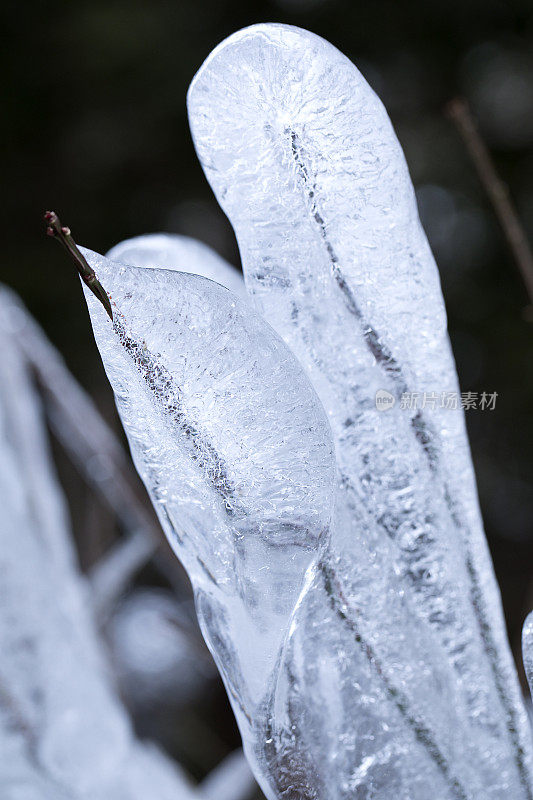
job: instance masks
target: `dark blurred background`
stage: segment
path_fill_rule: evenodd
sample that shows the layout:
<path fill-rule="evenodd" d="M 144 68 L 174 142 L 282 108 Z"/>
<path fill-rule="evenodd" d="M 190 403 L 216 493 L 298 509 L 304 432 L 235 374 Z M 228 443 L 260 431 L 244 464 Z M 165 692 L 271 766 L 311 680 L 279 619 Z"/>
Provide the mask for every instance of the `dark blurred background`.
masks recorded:
<path fill-rule="evenodd" d="M 307 28 L 331 41 L 354 61 L 386 105 L 404 149 L 418 195 L 421 216 L 439 265 L 462 390 L 499 392 L 495 411 L 468 411 L 467 420 L 486 528 L 502 593 L 513 649 L 517 653 L 522 620 L 533 604 L 533 313 L 522 281 L 462 141 L 442 109 L 456 95 L 467 96 L 500 173 L 508 185 L 529 238 L 533 240 L 533 3 L 529 0 L 463 0 L 404 2 L 397 0 L 146 0 L 86 0 L 45 2 L 29 1 L 2 5 L 3 183 L 5 201 L 1 279 L 19 293 L 109 422 L 119 431 L 111 395 L 94 345 L 78 279 L 57 246 L 46 239 L 41 217 L 47 207 L 56 210 L 80 242 L 102 253 L 125 237 L 156 231 L 186 233 L 205 241 L 237 265 L 238 255 L 231 228 L 213 198 L 194 153 L 187 122 L 185 100 L 188 84 L 213 46 L 236 29 L 259 21 L 281 21 Z M 160 697 L 142 695 L 137 675 L 136 700 L 123 689 L 141 733 L 157 736 L 199 778 L 239 742 L 223 691 L 207 665 L 201 691 L 168 703 L 177 691 L 171 680 Z M 68 496 L 83 568 L 89 568 L 116 534 L 114 519 L 58 453 L 59 468 Z M 118 633 L 109 633 L 118 649 L 136 649 L 135 601 L 149 629 L 150 602 L 140 602 L 141 592 L 168 589 L 160 572 L 148 567 L 138 578 L 136 592 L 120 610 Z M 166 632 L 145 658 L 164 658 Z"/>

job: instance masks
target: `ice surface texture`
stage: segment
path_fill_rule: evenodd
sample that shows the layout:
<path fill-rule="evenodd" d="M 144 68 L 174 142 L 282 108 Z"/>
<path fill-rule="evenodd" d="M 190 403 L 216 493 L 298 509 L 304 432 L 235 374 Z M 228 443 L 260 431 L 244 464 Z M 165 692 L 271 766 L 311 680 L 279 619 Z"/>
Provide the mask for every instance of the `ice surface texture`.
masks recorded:
<path fill-rule="evenodd" d="M 338 583 L 333 595 L 346 599 L 341 614 L 357 615 L 364 630 L 374 672 L 381 657 L 406 693 L 405 702 L 421 713 L 432 732 L 430 750 L 448 790 L 434 788 L 437 795 L 532 798 L 530 737 L 505 633 L 498 592 L 482 528 L 462 412 L 428 407 L 423 411 L 400 409 L 401 394 L 458 390 L 436 267 L 421 226 L 405 161 L 383 106 L 354 66 L 330 44 L 306 31 L 279 25 L 259 25 L 236 33 L 213 51 L 193 81 L 188 96 L 190 123 L 198 155 L 213 189 L 236 232 L 248 289 L 258 309 L 292 348 L 306 368 L 326 409 L 334 433 L 338 467 L 338 487 L 330 557 Z M 333 764 L 338 777 L 335 791 L 328 785 L 329 796 L 354 796 L 337 786 L 344 780 L 353 794 L 361 773 L 371 797 L 391 797 L 393 766 L 398 763 L 396 795 L 419 796 L 404 757 L 394 760 L 395 735 L 375 739 L 363 753 L 357 720 L 367 713 L 369 696 L 356 683 L 361 678 L 354 662 L 336 682 L 319 673 L 334 649 L 333 623 L 319 630 L 320 612 L 315 612 L 315 631 L 301 627 L 302 671 L 297 695 L 303 707 L 305 690 L 321 707 L 312 723 L 321 753 L 319 772 Z M 454 686 L 452 742 L 446 742 L 446 716 L 438 707 L 437 694 L 424 698 L 424 688 L 408 685 L 408 664 L 430 668 L 432 658 L 443 663 L 440 679 Z M 410 631 L 401 621 L 400 594 L 420 636 L 433 642 L 422 663 L 411 650 Z M 375 394 L 383 388 L 397 398 L 396 407 L 385 413 L 376 412 Z M 326 745 L 326 718 L 332 719 L 337 716 Z M 449 763 L 460 787 L 450 786 Z M 352 709 L 347 721 L 338 708 Z M 338 647 L 348 646 L 339 630 Z M 381 634 L 390 627 L 392 640 Z"/>
<path fill-rule="evenodd" d="M 192 580 L 200 624 L 225 681 L 251 760 L 256 748 L 258 709 L 275 690 L 277 671 L 304 584 L 312 578 L 314 566 L 327 545 L 331 523 L 335 469 L 331 432 L 322 406 L 296 358 L 266 322 L 227 289 L 202 277 L 173 271 L 124 266 L 84 250 L 113 301 L 113 324 L 90 292 L 87 297 L 95 334 L 138 470 L 149 491 L 169 540 L 187 569 Z"/>
<path fill-rule="evenodd" d="M 403 785 L 412 797 L 425 797 L 433 784 L 451 784 L 453 796 L 465 796 L 450 762 L 459 759 L 458 746 L 451 741 L 455 723 L 446 706 L 453 702 L 454 688 L 442 674 L 439 653 L 432 653 L 430 641 L 412 618 L 412 611 L 405 605 L 393 569 L 393 560 L 375 563 L 375 554 L 367 548 L 359 550 L 353 567 L 354 579 L 361 582 L 367 593 L 370 586 L 371 619 L 364 621 L 358 608 L 345 606 L 345 595 L 336 575 L 335 554 L 323 553 L 313 581 L 299 604 L 283 659 L 276 663 L 274 673 L 263 678 L 261 705 L 251 702 L 241 673 L 229 688 L 239 720 L 247 717 L 241 728 L 248 755 L 268 795 L 293 794 L 298 797 L 349 796 L 361 786 L 381 786 L 384 793 Z M 146 267 L 158 261 L 173 270 L 188 263 L 222 282 L 231 268 L 219 259 L 207 258 L 202 265 L 195 263 L 196 245 L 186 257 L 192 241 L 157 235 L 122 242 L 110 254 Z M 161 271 L 154 270 L 149 279 L 167 296 L 172 309 L 177 301 L 171 298 L 172 276 L 167 276 L 168 288 L 160 284 Z M 362 638 L 362 631 L 386 605 L 387 613 L 372 638 Z M 352 502 L 344 512 L 349 519 L 345 524 L 356 525 L 361 516 Z M 101 278 L 110 265 L 87 251 Z M 399 659 L 397 630 L 401 630 L 404 655 Z M 313 707 L 318 696 L 324 705 L 313 719 Z M 234 662 L 236 656 L 227 649 L 221 658 Z M 328 754 L 333 746 L 338 752 L 328 766 Z M 346 761 L 345 774 L 338 774 L 341 757 Z M 101 330 L 105 336 L 112 332 L 110 323 Z M 344 737 L 346 744 L 339 750 L 338 737 Z M 240 645 L 250 647 L 246 636 Z M 246 373 L 238 376 L 245 386 Z M 222 655 L 212 648 L 219 663 Z M 137 270 L 143 291 L 142 272 Z M 317 677 L 317 655 L 321 668 Z M 438 739 L 434 731 L 440 728 Z"/>
<path fill-rule="evenodd" d="M 406 165 L 384 109 L 353 65 L 332 46 L 310 33 L 281 25 L 261 25 L 239 32 L 221 44 L 205 62 L 189 91 L 189 114 L 195 145 L 208 178 L 237 235 L 248 289 L 259 313 L 219 285 L 235 278 L 231 268 L 190 241 L 162 236 L 129 240 L 111 251 L 109 259 L 84 251 L 113 302 L 113 324 L 90 292 L 86 294 L 96 337 L 136 462 L 169 538 L 192 578 L 201 626 L 223 676 L 242 734 L 246 753 L 267 797 L 297 800 L 429 800 L 495 800 L 504 797 L 532 800 L 530 736 L 506 639 L 499 598 L 482 528 L 462 412 L 434 407 L 421 411 L 400 408 L 401 394 L 458 390 L 437 271 L 420 224 Z M 385 413 L 375 410 L 378 390 L 389 391 L 397 403 Z"/>

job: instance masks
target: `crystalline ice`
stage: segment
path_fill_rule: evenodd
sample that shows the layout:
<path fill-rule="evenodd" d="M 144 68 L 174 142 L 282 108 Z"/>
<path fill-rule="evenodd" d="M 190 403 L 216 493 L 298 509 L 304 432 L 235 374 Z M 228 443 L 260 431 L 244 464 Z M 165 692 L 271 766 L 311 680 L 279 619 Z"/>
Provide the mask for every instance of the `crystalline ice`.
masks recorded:
<path fill-rule="evenodd" d="M 137 467 L 148 489 L 168 538 L 191 576 L 201 628 L 223 676 L 252 762 L 256 759 L 258 727 L 262 706 L 277 682 L 277 668 L 305 582 L 312 580 L 313 568 L 327 544 L 332 513 L 335 467 L 330 428 L 319 400 L 293 354 L 265 322 L 228 290 L 202 277 L 174 271 L 128 267 L 83 250 L 113 300 L 113 324 L 90 292 L 86 294 L 96 338 Z"/>
<path fill-rule="evenodd" d="M 0 650 L 2 654 L 0 697 L 0 783 L 4 800 L 139 800 L 148 796 L 156 800 L 193 800 L 195 794 L 169 760 L 135 740 L 128 718 L 111 687 L 91 616 L 91 598 L 75 564 L 63 499 L 52 470 L 39 404 L 25 360 L 16 342 L 24 333 L 24 318 L 9 292 L 0 291 L 0 338 L 3 354 L 0 363 L 0 569 Z"/>
<path fill-rule="evenodd" d="M 248 299 L 242 276 L 239 272 L 208 246 L 190 237 L 173 234 L 149 234 L 122 241 L 111 249 L 106 255 L 109 259 L 128 265 L 143 267 L 156 267 L 197 274 L 223 285 L 242 299 Z"/>
<path fill-rule="evenodd" d="M 385 793 L 397 788 L 420 800 L 439 785 L 443 796 L 467 797 L 449 764 L 457 756 L 448 706 L 455 693 L 439 667 L 440 653 L 434 652 L 404 602 L 392 566 L 377 570 L 371 553 L 362 550 L 354 579 L 375 589 L 371 602 L 389 609 L 379 634 L 382 664 L 364 639 L 366 621 L 348 606 L 336 584 L 335 557 L 327 554 L 326 543 L 332 496 L 333 466 L 330 433 L 324 414 L 299 365 L 264 322 L 222 288 L 199 277 L 162 270 L 125 267 L 84 251 L 114 301 L 114 326 L 90 293 L 86 293 L 97 339 L 138 468 L 150 492 L 168 537 L 193 579 L 201 626 L 229 690 L 249 759 L 268 796 L 321 797 L 345 797 L 369 781 Z M 346 738 L 346 748 L 330 765 L 324 760 L 339 735 Z M 405 665 L 397 653 L 395 626 L 405 632 Z M 318 697 L 330 711 L 312 720 Z M 338 698 L 322 691 L 333 684 L 343 688 Z M 348 756 L 344 771 L 338 775 L 342 755 Z M 441 734 L 437 742 L 432 730 L 440 723 Z M 299 594 L 307 570 L 306 592 Z M 352 678 L 338 682 L 344 671 Z"/>
<path fill-rule="evenodd" d="M 255 728 L 252 735 L 241 725 L 251 762 L 258 758 L 258 778 L 267 778 L 279 793 L 287 792 L 283 782 L 289 780 L 299 794 L 318 791 L 320 785 L 331 787 L 339 783 L 339 793 L 352 792 L 357 782 L 381 781 L 385 792 L 398 785 L 396 761 L 402 758 L 404 774 L 409 775 L 409 791 L 416 792 L 419 785 L 422 798 L 429 791 L 428 787 L 442 780 L 438 773 L 449 769 L 430 762 L 447 762 L 454 757 L 448 733 L 437 743 L 425 727 L 451 731 L 454 723 L 447 708 L 455 690 L 441 673 L 438 654 L 426 655 L 430 648 L 422 633 L 412 622 L 410 609 L 402 602 L 402 592 L 397 583 L 392 557 L 375 568 L 375 555 L 366 549 L 358 553 L 354 575 L 364 575 L 366 583 L 374 588 L 369 602 L 388 605 L 387 624 L 382 624 L 380 634 L 382 665 L 377 673 L 369 668 L 369 648 L 362 650 L 358 639 L 365 625 L 363 618 L 357 621 L 358 631 L 354 637 L 353 619 L 348 627 L 339 617 L 339 608 L 330 610 L 331 599 L 338 596 L 337 590 L 326 589 L 327 584 L 337 579 L 330 561 L 320 561 L 320 575 L 315 581 L 313 592 L 301 600 L 297 615 L 302 617 L 299 626 L 293 626 L 295 639 L 303 632 L 305 642 L 286 646 L 290 655 L 282 668 L 294 673 L 288 683 L 276 673 L 268 676 L 271 687 L 261 699 L 262 709 L 257 713 L 246 698 L 245 705 Z M 300 733 L 294 744 L 287 740 L 287 731 L 293 731 L 301 722 L 295 714 L 294 678 L 302 666 L 295 650 L 305 649 L 304 675 L 299 676 L 307 696 L 304 705 L 312 705 L 312 698 L 320 695 L 321 687 L 316 685 L 314 670 L 316 651 L 324 662 L 329 649 L 336 653 L 341 645 L 332 647 L 332 629 L 340 624 L 344 663 L 350 663 L 359 683 L 356 693 L 351 683 L 346 686 L 340 701 L 350 719 L 349 731 L 357 745 L 355 762 L 367 760 L 367 767 L 360 777 L 339 781 L 337 774 L 325 775 L 316 770 L 309 776 L 308 753 L 313 751 L 313 743 Z M 174 267 L 187 261 L 185 251 L 179 259 L 168 258 L 168 242 L 160 238 L 159 251 L 150 247 L 150 265 L 159 257 Z M 317 762 L 338 736 L 335 726 L 346 725 L 345 717 L 340 717 L 315 748 Z M 409 653 L 406 670 L 399 664 L 393 631 L 401 628 L 407 641 L 404 647 Z M 146 259 L 143 251 L 124 244 L 130 261 L 145 265 Z M 378 711 L 361 713 L 361 705 L 379 697 L 383 700 Z M 358 512 L 351 503 L 346 524 L 357 526 Z M 230 692 L 245 695 L 242 679 Z M 407 696 L 393 699 L 403 682 Z M 393 727 L 397 728 L 394 745 L 391 749 L 388 743 Z M 361 694 L 360 685 L 365 675 L 368 698 Z M 421 752 L 417 747 L 417 737 L 426 740 Z M 384 770 L 388 775 L 387 781 L 375 777 Z M 333 658 L 329 667 L 333 676 L 337 660 Z M 194 256 L 188 261 L 205 272 L 205 265 L 194 264 Z M 347 773 L 353 767 L 354 757 L 347 762 Z M 316 626 L 320 634 L 307 635 Z M 364 747 L 372 730 L 371 745 Z M 414 662 L 420 666 L 415 672 L 411 667 Z M 250 561 L 248 567 L 253 570 L 257 565 Z M 189 246 L 190 241 L 182 244 L 182 251 Z M 100 276 L 103 269 L 96 259 Z M 413 705 L 406 714 L 406 703 Z M 240 376 L 245 386 L 246 374 Z M 361 604 L 362 592 L 356 600 Z M 241 646 L 250 647 L 246 640 Z M 131 401 L 138 406 L 138 398 Z"/>
<path fill-rule="evenodd" d="M 458 392 L 437 271 L 420 223 L 405 160 L 382 105 L 350 61 L 328 43 L 308 32 L 282 25 L 258 25 L 231 36 L 211 54 L 192 83 L 188 100 L 191 127 L 198 155 L 219 202 L 232 223 L 238 239 L 247 286 L 261 312 L 289 344 L 308 371 L 327 412 L 334 434 L 339 472 L 335 520 L 330 555 L 321 562 L 335 575 L 334 597 L 344 599 L 336 615 L 357 616 L 374 671 L 377 663 L 396 694 L 401 686 L 412 714 L 420 714 L 431 735 L 423 747 L 440 774 L 431 796 L 532 798 L 530 735 L 507 642 L 498 593 L 481 524 L 462 411 L 440 407 L 441 392 Z M 347 637 L 326 613 L 315 583 L 296 613 L 293 654 L 287 650 L 286 679 L 296 680 L 293 702 L 298 702 L 306 747 L 313 755 L 315 789 L 326 775 L 328 797 L 347 797 L 361 786 L 374 797 L 429 797 L 423 760 L 418 776 L 410 772 L 401 729 L 376 736 L 378 712 L 365 731 L 356 727 L 372 701 L 374 710 L 386 705 L 350 650 Z M 450 692 L 452 727 L 437 698 L 408 674 L 426 674 L 434 660 L 443 664 L 434 674 Z M 340 670 L 337 657 L 324 668 L 326 657 L 339 649 L 351 663 L 333 682 L 327 671 Z M 425 410 L 402 408 L 409 392 L 426 398 Z M 394 402 L 385 413 L 376 408 L 376 394 L 385 392 Z M 413 649 L 412 630 L 429 646 L 422 659 Z"/>

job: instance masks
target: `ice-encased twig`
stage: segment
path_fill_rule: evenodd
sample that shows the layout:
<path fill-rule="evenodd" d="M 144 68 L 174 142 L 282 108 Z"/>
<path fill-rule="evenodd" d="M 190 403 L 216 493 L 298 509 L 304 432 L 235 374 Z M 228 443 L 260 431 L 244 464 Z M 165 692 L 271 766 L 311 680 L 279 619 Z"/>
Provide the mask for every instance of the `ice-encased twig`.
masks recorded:
<path fill-rule="evenodd" d="M 400 690 L 400 674 L 391 676 L 390 665 L 381 665 L 368 642 L 363 638 L 364 620 L 354 618 L 355 612 L 352 608 L 350 616 L 344 614 L 341 593 L 335 585 L 337 580 L 332 565 L 321 560 L 318 587 L 322 609 L 317 608 L 316 598 L 302 600 L 300 614 L 312 615 L 333 613 L 332 623 L 340 626 L 356 649 L 354 663 L 363 659 L 359 672 L 364 673 L 370 665 L 374 674 L 370 677 L 370 685 L 379 683 L 371 692 L 384 694 L 385 707 L 379 712 L 387 718 L 380 723 L 390 728 L 390 718 L 398 714 L 407 730 L 403 732 L 405 744 L 401 746 L 399 737 L 392 748 L 388 745 L 364 759 L 366 765 L 360 776 L 361 781 L 375 780 L 374 771 L 382 769 L 395 773 L 390 761 L 414 745 L 415 782 L 426 786 L 419 772 L 421 764 L 416 744 L 423 747 L 452 788 L 453 796 L 462 797 L 466 796 L 454 773 L 454 769 L 428 725 L 435 713 L 420 703 L 420 693 L 415 690 L 416 697 L 408 700 Z M 275 692 L 278 679 L 273 676 L 274 693 L 265 698 L 263 714 L 254 722 L 259 732 L 257 749 L 270 780 L 280 794 L 286 794 L 290 786 L 299 796 L 319 791 L 319 785 L 327 786 L 330 793 L 337 791 L 336 785 L 343 786 L 337 775 L 332 775 L 328 781 L 324 775 L 312 774 L 311 763 L 301 735 L 292 743 L 285 737 L 284 730 L 295 730 L 299 722 L 293 711 L 296 682 L 292 681 L 286 692 Z M 110 251 L 116 260 L 146 267 L 160 263 L 171 269 L 189 267 L 223 284 L 234 278 L 235 271 L 205 246 L 192 247 L 193 240 L 161 235 L 154 235 L 125 241 Z M 411 628 L 408 612 L 398 600 L 396 580 L 390 570 L 380 577 L 374 574 L 374 585 L 389 586 L 382 593 L 390 602 L 393 626 L 400 625 L 411 641 L 408 647 L 414 660 L 423 664 L 423 638 L 418 648 L 414 643 L 418 632 Z M 419 668 L 414 679 L 425 686 L 434 706 L 440 709 L 441 718 L 447 716 L 436 696 L 443 687 L 429 684 L 423 677 L 423 669 Z M 289 719 L 286 725 L 277 725 L 274 702 L 288 707 Z M 309 636 L 308 649 L 318 646 L 317 652 L 326 658 L 329 644 Z M 327 750 L 336 735 L 325 730 L 321 750 Z M 372 565 L 359 563 L 358 570 L 372 581 Z M 354 720 L 350 726 L 354 740 L 360 729 Z M 307 692 L 313 692 L 312 684 L 306 676 Z M 438 674 L 438 664 L 433 661 L 432 670 Z M 344 788 L 353 791 L 352 780 Z M 390 778 L 383 791 L 390 791 Z M 424 709 L 429 720 L 419 716 Z M 316 656 L 314 652 L 308 663 L 313 664 Z M 307 625 L 302 620 L 301 629 L 306 632 Z M 389 638 L 384 627 L 382 639 Z M 445 702 L 451 702 L 451 690 Z M 300 707 L 311 701 L 300 702 Z M 261 735 L 266 742 L 261 743 Z"/>
<path fill-rule="evenodd" d="M 324 662 L 331 658 L 332 682 L 336 663 L 335 653 L 331 653 L 329 627 L 339 628 L 344 636 L 343 657 L 345 664 L 351 659 L 360 683 L 341 698 L 345 714 L 353 717 L 350 701 L 356 700 L 357 717 L 350 724 L 350 735 L 357 744 L 349 747 L 347 752 L 356 749 L 355 759 L 367 749 L 372 753 L 364 758 L 365 772 L 359 779 L 375 783 L 380 771 L 387 774 L 387 781 L 379 779 L 386 794 L 398 784 L 414 797 L 423 797 L 444 779 L 452 797 L 468 797 L 456 776 L 446 741 L 437 742 L 420 711 L 432 720 L 446 720 L 448 732 L 453 728 L 446 707 L 454 699 L 452 686 L 445 692 L 439 680 L 438 654 L 426 655 L 427 645 L 423 633 L 411 622 L 409 609 L 405 608 L 393 573 L 390 569 L 379 576 L 371 562 L 358 565 L 359 573 L 370 583 L 383 587 L 381 602 L 389 602 L 391 610 L 390 626 L 383 626 L 382 638 L 384 649 L 395 626 L 400 626 L 408 638 L 407 649 L 418 669 L 410 674 L 396 665 L 394 655 L 384 667 L 378 662 L 364 638 L 364 620 L 359 619 L 354 631 L 354 616 L 360 612 L 352 608 L 347 621 L 339 591 L 333 596 L 327 584 L 335 580 L 335 574 L 324 581 L 325 568 L 321 561 L 318 579 L 320 597 L 307 593 L 301 599 L 297 612 L 302 618 L 301 623 L 292 625 L 286 650 L 294 653 L 293 639 L 324 620 L 330 641 L 318 640 L 310 634 L 305 644 L 312 654 L 303 661 L 311 667 L 302 678 L 306 697 L 298 700 L 298 684 L 295 674 L 287 675 L 287 666 L 300 667 L 292 654 L 264 674 L 260 708 L 246 694 L 246 682 L 240 674 L 233 686 L 226 681 L 241 727 L 248 755 L 268 796 L 278 796 L 319 797 L 327 790 L 331 796 L 341 796 L 354 790 L 354 780 L 344 781 L 332 763 L 333 774 L 327 776 L 314 766 L 310 754 L 313 746 L 306 738 L 302 720 L 318 696 L 313 687 L 313 666 L 318 652 Z M 176 403 L 176 384 L 167 367 L 141 341 L 135 340 L 121 328 L 116 332 L 151 392 L 160 397 L 167 416 L 180 419 L 180 403 Z M 163 271 L 150 271 L 144 282 L 141 270 L 133 270 L 134 284 L 152 284 L 157 295 L 163 292 L 167 305 L 172 299 L 164 285 L 173 279 Z M 152 463 L 147 485 L 161 474 L 163 487 L 176 482 L 187 470 L 177 457 L 175 471 L 168 477 L 158 458 Z M 120 285 L 129 302 L 137 294 L 127 287 L 131 271 L 125 270 L 114 275 L 113 285 Z M 161 315 L 160 326 L 172 330 L 177 309 L 156 306 Z M 335 740 L 335 731 L 322 728 L 318 756 L 328 751 Z M 233 653 L 219 646 L 218 659 L 223 675 L 235 660 Z M 99 273 L 103 267 L 106 282 L 110 280 L 109 263 L 85 251 Z M 253 580 L 254 570 L 271 568 L 268 556 L 259 564 L 249 562 L 245 570 Z M 141 408 L 137 388 L 134 384 L 127 393 L 136 414 Z M 228 486 L 224 471 L 213 487 L 224 498 Z M 381 701 L 377 709 L 361 713 L 361 703 L 374 703 L 377 699 Z M 399 687 L 403 680 L 411 689 L 409 701 Z M 240 641 L 242 635 L 233 631 L 240 647 L 249 648 L 250 642 Z M 208 513 L 199 497 L 199 521 Z M 210 444 L 207 461 L 220 457 Z M 115 325 L 122 325 L 123 316 L 115 309 Z M 115 386 L 118 372 L 107 369 Z M 246 387 L 246 371 L 239 375 Z M 361 690 L 363 680 L 367 689 L 366 697 Z M 399 761 L 404 778 L 399 780 Z M 216 550 L 216 536 L 211 544 Z M 220 423 L 213 417 L 215 427 Z"/>
<path fill-rule="evenodd" d="M 82 250 L 112 299 L 113 324 L 89 292 L 85 292 L 97 341 L 138 470 L 147 487 L 169 540 L 187 569 L 193 583 L 200 625 L 223 677 L 240 726 L 247 754 L 264 786 L 268 778 L 257 764 L 259 713 L 276 680 L 276 670 L 304 584 L 328 541 L 335 470 L 331 433 L 323 409 L 296 359 L 270 327 L 230 292 L 204 278 L 166 270 L 129 268 Z"/>
<path fill-rule="evenodd" d="M 63 499 L 53 473 L 40 406 L 30 376 L 30 367 L 20 345 L 20 306 L 10 293 L 2 291 L 0 298 L 0 338 L 2 349 L 0 364 L 0 492 L 2 512 L 0 519 L 0 568 L 3 580 L 0 595 L 0 751 L 0 780 L 3 798 L 31 800 L 139 800 L 148 796 L 160 800 L 193 800 L 197 795 L 175 765 L 152 746 L 140 743 L 133 735 L 127 715 L 113 691 L 94 628 L 91 610 L 91 592 L 77 571 Z"/>
<path fill-rule="evenodd" d="M 346 508 L 334 529 L 332 547 L 339 560 L 337 572 L 344 595 L 354 598 L 367 622 L 370 642 L 377 640 L 383 619 L 372 607 L 379 593 L 357 586 L 361 555 L 401 574 L 401 588 L 443 659 L 446 675 L 456 688 L 454 737 L 460 745 L 453 766 L 474 796 L 531 798 L 531 749 L 529 732 L 508 647 L 498 593 L 483 533 L 461 410 L 400 408 L 402 396 L 410 392 L 430 395 L 458 391 L 457 380 L 446 333 L 446 321 L 437 272 L 420 223 L 404 158 L 382 105 L 349 60 L 323 40 L 307 32 L 281 25 L 259 25 L 234 34 L 211 54 L 192 83 L 188 100 L 191 127 L 198 155 L 218 199 L 236 231 L 248 288 L 260 310 L 291 346 L 308 371 L 330 418 L 336 443 L 339 477 L 338 508 Z M 375 400 L 378 391 L 388 390 L 397 403 L 386 413 L 377 412 Z M 407 631 L 399 627 L 396 637 L 405 648 Z M 360 508 L 356 525 L 349 504 Z M 407 664 L 407 652 L 398 655 Z"/>

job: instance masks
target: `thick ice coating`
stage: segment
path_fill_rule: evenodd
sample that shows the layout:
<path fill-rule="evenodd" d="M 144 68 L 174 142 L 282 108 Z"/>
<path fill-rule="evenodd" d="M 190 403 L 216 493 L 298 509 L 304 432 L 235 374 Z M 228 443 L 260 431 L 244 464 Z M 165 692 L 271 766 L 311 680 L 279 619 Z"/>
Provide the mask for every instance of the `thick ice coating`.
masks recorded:
<path fill-rule="evenodd" d="M 336 566 L 326 557 L 321 561 L 316 578 L 300 604 L 286 655 L 273 672 L 270 681 L 274 695 L 267 693 L 260 713 L 256 714 L 249 752 L 252 762 L 257 758 L 258 779 L 271 783 L 282 794 L 287 791 L 286 781 L 299 793 L 332 792 L 335 785 L 343 793 L 363 784 L 374 785 L 379 780 L 387 792 L 398 783 L 398 774 L 407 785 L 420 785 L 422 793 L 427 793 L 426 780 L 439 781 L 434 764 L 424 765 L 429 754 L 413 746 L 417 734 L 424 737 L 434 759 L 444 758 L 439 745 L 447 749 L 447 759 L 454 757 L 445 740 L 438 744 L 433 731 L 454 729 L 455 719 L 446 710 L 455 690 L 441 673 L 438 654 L 425 655 L 431 645 L 412 622 L 411 611 L 401 600 L 402 591 L 394 571 L 394 559 L 386 554 L 376 570 L 376 555 L 382 546 L 367 536 L 366 548 L 359 547 L 351 566 L 352 576 L 358 583 L 357 603 L 360 607 L 364 599 L 372 609 L 372 621 L 380 608 L 387 606 L 387 618 L 373 634 L 372 648 L 365 642 L 366 656 L 357 640 L 368 625 L 355 605 L 349 608 L 350 617 L 343 620 L 342 595 L 347 596 L 346 585 L 340 590 Z M 157 234 L 124 241 L 109 251 L 114 260 L 145 268 L 160 264 L 173 269 L 188 269 L 230 287 L 236 282 L 236 271 L 211 250 L 190 238 Z M 339 729 L 346 729 L 354 743 L 347 761 L 340 752 L 336 752 L 335 775 L 324 769 L 325 755 L 336 742 Z M 343 519 L 336 523 L 356 536 L 366 527 L 357 507 L 351 502 Z M 341 687 L 337 701 L 343 713 L 330 715 L 333 723 L 327 724 L 323 711 L 333 697 L 327 685 Z M 350 661 L 349 680 L 343 682 L 338 673 L 336 637 L 342 644 L 345 661 Z M 341 760 L 346 761 L 347 772 L 361 761 L 369 763 L 355 780 L 338 779 Z M 317 696 L 325 704 L 312 727 L 303 726 L 301 718 L 308 716 Z M 315 669 L 317 660 L 328 665 L 329 681 L 316 686 Z M 398 629 L 402 631 L 405 668 L 395 667 Z M 371 698 L 374 703 L 379 696 L 382 702 L 372 716 L 361 710 Z M 408 706 L 413 718 L 410 722 L 401 709 Z M 363 745 L 370 729 L 372 734 L 370 747 Z M 279 680 L 285 671 L 291 675 L 290 681 Z M 388 745 L 394 727 L 395 748 Z M 238 289 L 244 294 L 244 282 L 239 278 Z M 287 737 L 287 731 L 292 731 L 293 745 Z M 313 741 L 317 729 L 321 732 L 318 741 Z M 300 701 L 295 712 L 295 699 L 298 694 Z M 391 685 L 387 686 L 386 672 L 390 675 Z M 410 669 L 413 662 L 419 665 L 416 671 Z M 398 769 L 400 758 L 404 767 Z"/>
<path fill-rule="evenodd" d="M 87 298 L 95 334 L 137 468 L 146 485 L 171 544 L 191 575 L 201 627 L 222 673 L 244 734 L 253 723 L 257 706 L 263 699 L 309 568 L 315 563 L 328 540 L 333 501 L 334 457 L 330 428 L 319 400 L 298 363 L 284 343 L 262 319 L 227 290 L 205 278 L 173 271 L 125 267 L 84 249 L 86 257 L 113 300 L 114 324 L 89 292 Z"/>
<path fill-rule="evenodd" d="M 450 735 L 454 719 L 447 709 L 454 692 L 439 668 L 440 653 L 431 652 L 425 632 L 415 623 L 398 587 L 392 560 L 385 567 L 363 548 L 352 577 L 359 586 L 357 601 L 369 601 L 382 624 L 369 643 L 367 610 L 353 605 L 354 595 L 344 597 L 335 555 L 328 550 L 335 472 L 331 432 L 319 400 L 294 356 L 266 323 L 228 291 L 206 279 L 174 271 L 128 267 L 83 250 L 113 302 L 113 324 L 91 292 L 86 292 L 95 335 L 139 472 L 145 482 L 169 539 L 192 578 L 201 626 L 223 676 L 238 719 L 246 751 L 267 796 L 348 797 L 358 785 L 382 786 L 383 793 L 404 785 L 417 800 L 426 797 L 431 786 L 441 786 L 444 797 L 469 798 L 452 764 L 460 747 Z M 362 516 L 354 505 L 349 522 L 341 518 L 346 509 L 336 510 L 336 524 L 353 525 L 356 532 Z M 339 734 L 351 742 L 330 763 L 330 754 Z M 397 628 L 404 632 L 401 641 L 393 634 Z M 406 655 L 402 664 L 398 644 Z"/>
<path fill-rule="evenodd" d="M 257 25 L 232 35 L 214 50 L 195 77 L 188 94 L 190 124 L 198 155 L 214 192 L 236 231 L 247 286 L 259 310 L 292 348 L 308 372 L 326 409 L 334 434 L 338 465 L 337 501 L 329 563 L 335 565 L 336 590 L 343 615 L 364 621 L 365 645 L 374 655 L 373 664 L 394 665 L 394 691 L 401 687 L 408 705 L 421 713 L 432 743 L 424 748 L 440 772 L 432 797 L 532 798 L 530 734 L 507 641 L 499 597 L 481 523 L 462 410 L 447 399 L 458 389 L 437 270 L 420 223 L 407 166 L 384 108 L 352 63 L 330 44 L 309 32 L 283 25 Z M 321 706 L 310 711 L 318 749 L 314 768 L 337 785 L 325 784 L 330 797 L 351 797 L 355 786 L 365 787 L 372 797 L 429 797 L 428 784 L 421 788 L 403 756 L 395 772 L 394 753 L 404 750 L 394 732 L 366 750 L 353 737 L 355 720 L 376 696 L 362 689 L 357 700 L 358 666 L 353 662 L 336 682 L 322 668 L 322 655 L 348 646 L 349 634 L 326 622 L 327 612 L 317 598 L 314 626 L 294 630 L 307 654 L 302 664 L 310 694 L 299 687 L 300 708 L 311 707 L 313 697 L 321 697 Z M 433 662 L 442 665 L 439 680 L 454 688 L 452 734 L 437 692 L 430 696 L 408 676 L 434 671 Z M 400 596 L 422 638 L 429 640 L 421 665 L 396 597 Z M 337 707 L 337 716 L 325 745 L 325 709 Z M 368 736 L 380 729 L 376 721 L 368 723 Z M 353 712 L 344 720 L 338 709 L 349 707 Z M 427 772 L 422 758 L 418 781 Z"/>

